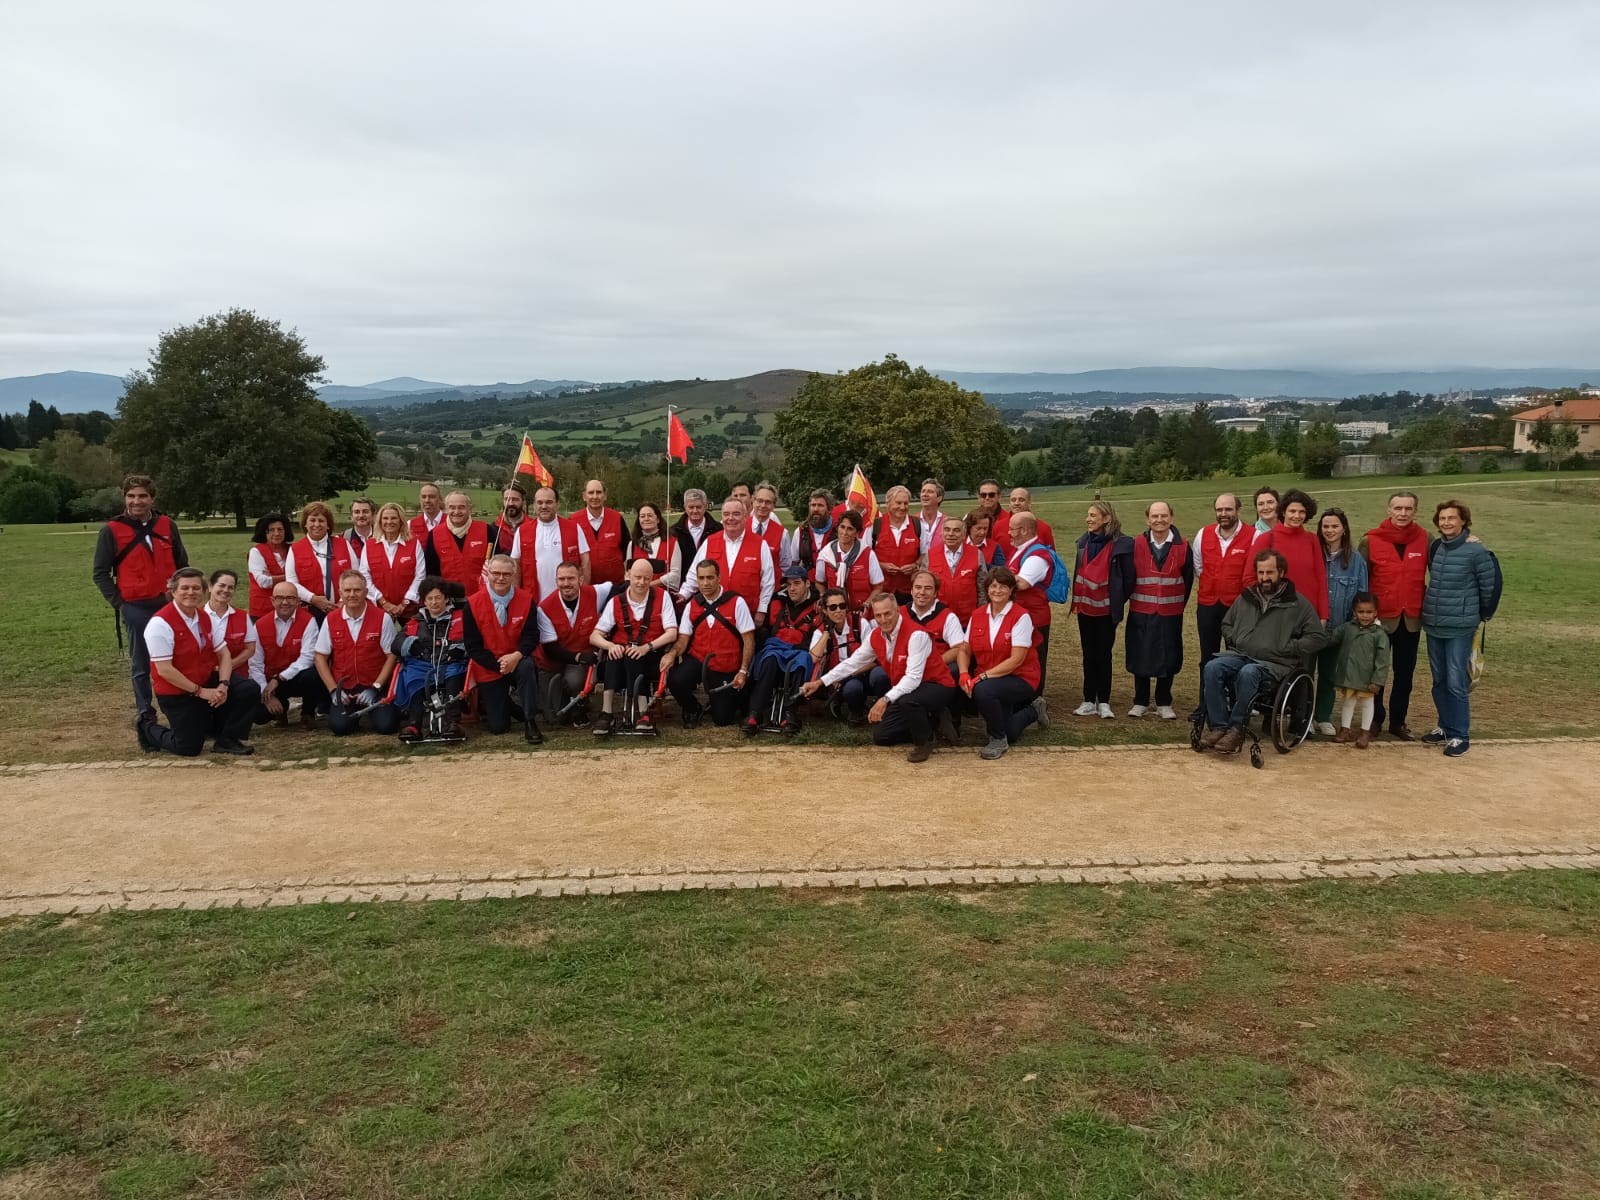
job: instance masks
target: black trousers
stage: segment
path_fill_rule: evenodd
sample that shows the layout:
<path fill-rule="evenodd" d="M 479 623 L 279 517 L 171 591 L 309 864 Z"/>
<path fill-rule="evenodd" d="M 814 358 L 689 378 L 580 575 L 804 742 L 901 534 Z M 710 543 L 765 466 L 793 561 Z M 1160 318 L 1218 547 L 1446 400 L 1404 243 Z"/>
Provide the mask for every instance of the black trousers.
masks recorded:
<path fill-rule="evenodd" d="M 1387 688 L 1376 694 L 1371 729 L 1377 731 L 1385 726 L 1387 714 L 1387 728 L 1391 731 L 1407 724 L 1412 690 L 1421 639 L 1421 630 L 1407 630 L 1403 617 L 1389 636 L 1391 656 L 1391 681 Z"/>
<path fill-rule="evenodd" d="M 879 745 L 891 745 L 909 741 L 918 746 L 932 745 L 934 738 L 934 724 L 938 713 L 950 707 L 958 693 L 954 686 L 925 681 L 908 694 L 890 703 L 881 721 L 872 727 L 872 740 Z"/>
<path fill-rule="evenodd" d="M 725 673 L 705 668 L 700 660 L 687 657 L 674 665 L 668 675 L 668 687 L 683 713 L 687 715 L 702 712 L 704 707 L 696 696 L 696 689 L 703 682 L 708 695 L 713 723 L 719 726 L 734 724 L 743 712 L 745 697 L 744 690 L 729 689 L 710 695 L 713 691 L 734 678 L 735 673 Z"/>
<path fill-rule="evenodd" d="M 603 685 L 605 689 L 624 694 L 633 686 L 635 680 L 642 676 L 646 679 L 648 688 L 653 691 L 659 681 L 659 666 L 662 652 L 653 650 L 641 658 L 635 659 L 624 657 L 616 660 L 602 659 Z"/>
<path fill-rule="evenodd" d="M 373 733 L 381 735 L 393 735 L 399 731 L 401 723 L 401 711 L 393 705 L 385 703 L 378 706 L 364 716 L 359 718 L 353 715 L 361 710 L 333 704 L 328 714 L 329 732 L 336 736 L 345 736 L 361 731 L 364 723 Z"/>
<path fill-rule="evenodd" d="M 1116 639 L 1117 624 L 1111 617 L 1089 617 L 1079 613 L 1078 622 L 1082 652 L 1083 698 L 1087 703 L 1110 703 L 1113 653 Z"/>
<path fill-rule="evenodd" d="M 983 720 L 989 737 L 1015 741 L 1027 727 L 1038 718 L 1032 704 L 1035 697 L 1034 689 L 1024 680 L 1013 674 L 983 680 L 974 686 L 971 698 Z"/>
<path fill-rule="evenodd" d="M 190 695 L 157 695 L 158 703 L 168 722 L 168 726 L 153 725 L 149 731 L 151 738 L 162 750 L 179 756 L 192 757 L 202 752 L 207 736 L 242 741 L 249 736 L 260 689 L 252 679 L 230 680 L 226 701 L 215 709 L 205 701 Z"/>
<path fill-rule="evenodd" d="M 1201 659 L 1200 666 L 1203 672 L 1204 665 L 1221 652 L 1222 646 L 1222 625 L 1229 606 L 1223 604 L 1199 605 L 1196 610 L 1196 622 Z"/>
<path fill-rule="evenodd" d="M 307 712 L 326 711 L 329 704 L 327 689 L 314 669 L 309 668 L 286 680 L 279 678 L 275 694 L 286 710 L 289 699 L 298 697 L 302 700 L 303 710 Z M 253 722 L 259 725 L 268 724 L 277 718 L 265 708 L 264 703 L 258 701 L 253 714 Z"/>
<path fill-rule="evenodd" d="M 486 730 L 493 734 L 503 734 L 510 729 L 513 718 L 512 704 L 521 712 L 523 721 L 534 721 L 538 706 L 538 672 L 532 657 L 523 657 L 511 674 L 475 685 L 479 715 Z"/>
<path fill-rule="evenodd" d="M 804 668 L 784 672 L 777 658 L 769 657 L 761 661 L 750 686 L 749 713 L 755 718 L 765 720 L 774 695 L 786 673 L 789 677 L 787 681 L 797 687 L 806 681 L 810 672 Z"/>
<path fill-rule="evenodd" d="M 1173 676 L 1155 677 L 1155 704 L 1159 706 L 1171 706 L 1173 697 Z M 1136 677 L 1134 679 L 1134 704 L 1148 707 L 1151 703 L 1151 677 Z"/>
<path fill-rule="evenodd" d="M 1039 665 L 1040 681 L 1035 696 L 1043 695 L 1045 683 L 1047 676 L 1047 666 L 1050 648 L 1050 638 L 1051 626 L 1046 625 L 1042 629 L 1036 626 L 1035 650 Z"/>

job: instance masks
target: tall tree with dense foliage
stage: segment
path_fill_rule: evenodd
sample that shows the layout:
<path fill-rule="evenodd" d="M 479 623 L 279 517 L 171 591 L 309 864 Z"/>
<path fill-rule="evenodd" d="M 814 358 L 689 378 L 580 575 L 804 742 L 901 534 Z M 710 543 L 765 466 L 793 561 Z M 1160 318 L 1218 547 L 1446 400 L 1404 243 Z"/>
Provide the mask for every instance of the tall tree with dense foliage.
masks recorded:
<path fill-rule="evenodd" d="M 802 386 L 790 406 L 775 417 L 772 438 L 785 452 L 783 480 L 790 497 L 818 486 L 838 487 L 857 462 L 880 490 L 901 482 L 915 489 L 923 478 L 938 477 L 948 486 L 969 486 L 984 477 L 1004 472 L 1014 441 L 999 412 L 978 393 L 968 391 L 892 355 L 840 375 L 812 374 Z"/>
<path fill-rule="evenodd" d="M 1342 453 L 1341 437 L 1334 425 L 1323 420 L 1312 424 L 1299 440 L 1298 457 L 1300 470 L 1308 478 L 1323 479 L 1332 477 L 1334 468 Z"/>

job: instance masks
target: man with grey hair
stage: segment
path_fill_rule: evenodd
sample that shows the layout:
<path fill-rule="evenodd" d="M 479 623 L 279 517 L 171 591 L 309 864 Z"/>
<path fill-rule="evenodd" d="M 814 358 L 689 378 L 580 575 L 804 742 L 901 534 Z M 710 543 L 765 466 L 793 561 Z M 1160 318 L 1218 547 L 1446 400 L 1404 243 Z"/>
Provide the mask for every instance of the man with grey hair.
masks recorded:
<path fill-rule="evenodd" d="M 694 578 L 690 565 L 695 559 L 706 538 L 721 530 L 721 524 L 708 513 L 709 499 L 703 489 L 689 488 L 683 492 L 683 514 L 671 527 L 669 531 L 677 542 L 684 567 L 685 582 L 692 582 Z"/>
<path fill-rule="evenodd" d="M 1416 519 L 1419 500 L 1415 492 L 1403 490 L 1390 495 L 1386 519 L 1362 538 L 1358 551 L 1368 562 L 1369 588 L 1377 600 L 1378 616 L 1390 640 L 1391 670 L 1386 712 L 1384 692 L 1377 693 L 1371 730 L 1376 733 L 1387 720 L 1390 736 L 1400 741 L 1416 740 L 1407 723 L 1412 689 L 1421 636 L 1421 613 L 1426 584 L 1429 535 Z"/>
<path fill-rule="evenodd" d="M 902 606 L 910 604 L 911 578 L 923 563 L 923 541 L 920 527 L 909 514 L 911 495 L 908 488 L 896 484 L 885 493 L 885 510 L 875 522 L 871 543 L 884 574 L 884 590 L 891 592 Z"/>
<path fill-rule="evenodd" d="M 751 532 L 745 507 L 739 499 L 730 496 L 721 507 L 721 528 L 706 537 L 689 568 L 680 595 L 686 600 L 692 598 L 698 586 L 698 568 L 701 562 L 715 561 L 719 568 L 719 577 L 728 590 L 743 598 L 758 628 L 763 626 L 776 585 L 776 559 L 766 542 Z"/>

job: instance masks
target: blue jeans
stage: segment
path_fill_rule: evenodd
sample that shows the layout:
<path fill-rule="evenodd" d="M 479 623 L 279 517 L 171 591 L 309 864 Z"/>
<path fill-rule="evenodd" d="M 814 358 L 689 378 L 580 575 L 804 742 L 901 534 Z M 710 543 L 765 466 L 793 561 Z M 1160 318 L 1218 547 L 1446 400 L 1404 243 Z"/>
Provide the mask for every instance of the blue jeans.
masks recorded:
<path fill-rule="evenodd" d="M 1242 728 L 1247 724 L 1253 703 L 1264 686 L 1276 677 L 1267 666 L 1237 654 L 1225 653 L 1207 662 L 1202 672 L 1202 695 L 1208 725 L 1213 729 Z"/>
<path fill-rule="evenodd" d="M 1448 738 L 1468 740 L 1470 726 L 1469 687 L 1469 664 L 1473 633 L 1446 637 L 1427 633 L 1427 648 L 1430 670 L 1433 676 L 1432 697 L 1436 707 L 1439 726 Z"/>
<path fill-rule="evenodd" d="M 119 607 L 120 617 L 127 631 L 131 681 L 137 712 L 141 714 L 147 711 L 154 712 L 155 704 L 151 678 L 151 664 L 144 635 L 148 622 L 167 602 L 165 597 L 150 601 L 135 602 L 123 601 Z"/>

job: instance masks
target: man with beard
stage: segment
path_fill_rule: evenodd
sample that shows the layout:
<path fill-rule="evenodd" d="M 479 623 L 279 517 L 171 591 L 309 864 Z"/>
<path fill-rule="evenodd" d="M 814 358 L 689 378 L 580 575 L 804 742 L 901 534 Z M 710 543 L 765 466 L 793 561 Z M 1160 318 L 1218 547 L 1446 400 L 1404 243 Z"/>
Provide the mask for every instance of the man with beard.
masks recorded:
<path fill-rule="evenodd" d="M 833 496 L 826 488 L 820 488 L 813 491 L 809 497 L 806 521 L 797 526 L 790 542 L 789 560 L 806 568 L 807 574 L 814 573 L 817 555 L 834 538 Z"/>
<path fill-rule="evenodd" d="M 502 491 L 502 515 L 490 526 L 491 542 L 491 554 L 510 555 L 516 546 L 519 528 L 527 518 L 527 502 L 523 488 L 514 482 Z"/>

